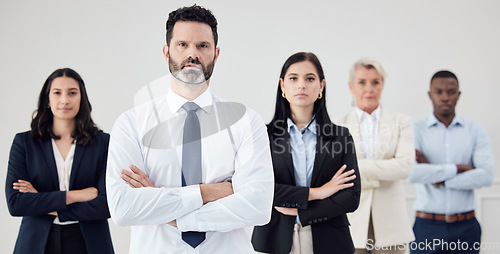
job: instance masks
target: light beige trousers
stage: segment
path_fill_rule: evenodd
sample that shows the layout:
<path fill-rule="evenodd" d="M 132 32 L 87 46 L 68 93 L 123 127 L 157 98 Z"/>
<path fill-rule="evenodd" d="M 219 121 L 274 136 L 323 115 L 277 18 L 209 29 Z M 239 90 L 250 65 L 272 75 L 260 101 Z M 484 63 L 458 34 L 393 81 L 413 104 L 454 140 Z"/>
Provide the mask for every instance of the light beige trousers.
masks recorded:
<path fill-rule="evenodd" d="M 396 245 L 394 246 L 389 246 L 379 249 L 374 248 L 374 249 L 369 251 L 366 249 L 357 249 L 355 250 L 355 254 L 369 254 L 367 253 L 374 254 L 404 254 L 405 252 L 406 246 L 404 245 Z M 374 241 L 371 243 L 376 243 L 376 238 L 375 240 L 373 226 L 371 215 L 370 217 L 368 233 L 368 239 L 372 239 Z"/>
<path fill-rule="evenodd" d="M 311 226 L 307 226 L 303 227 L 299 224 L 295 224 L 294 228 L 293 239 L 293 243 L 292 248 L 290 254 L 312 254 L 313 252 L 313 244 L 312 237 Z"/>

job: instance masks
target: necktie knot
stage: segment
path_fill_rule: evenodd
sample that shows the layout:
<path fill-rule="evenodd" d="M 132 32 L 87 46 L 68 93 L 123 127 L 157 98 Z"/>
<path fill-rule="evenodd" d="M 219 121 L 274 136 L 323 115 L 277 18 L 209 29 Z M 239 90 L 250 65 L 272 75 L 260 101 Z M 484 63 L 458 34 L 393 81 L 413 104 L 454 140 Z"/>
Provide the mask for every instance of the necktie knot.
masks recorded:
<path fill-rule="evenodd" d="M 182 107 L 185 111 L 189 113 L 191 111 L 195 111 L 199 109 L 200 108 L 196 103 L 192 102 L 186 102 Z"/>

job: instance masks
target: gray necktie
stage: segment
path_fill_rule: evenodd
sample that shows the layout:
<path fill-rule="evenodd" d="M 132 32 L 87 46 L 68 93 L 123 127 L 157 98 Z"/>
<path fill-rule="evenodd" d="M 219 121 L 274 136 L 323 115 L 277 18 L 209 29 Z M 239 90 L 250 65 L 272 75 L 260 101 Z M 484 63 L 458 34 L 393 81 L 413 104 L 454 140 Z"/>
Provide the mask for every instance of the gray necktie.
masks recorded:
<path fill-rule="evenodd" d="M 201 154 L 201 135 L 199 119 L 196 114 L 196 110 L 200 108 L 199 106 L 192 102 L 187 102 L 182 106 L 184 110 L 186 110 L 187 114 L 184 126 L 182 156 L 182 186 L 193 185 L 202 183 Z M 198 232 L 190 231 L 188 232 L 182 232 L 182 239 L 191 246 L 195 248 L 202 242 L 205 240 L 205 232 Z"/>
<path fill-rule="evenodd" d="M 202 181 L 201 158 L 201 136 L 200 125 L 199 120 L 196 114 L 196 110 L 199 109 L 199 106 L 192 102 L 187 102 L 182 106 L 184 110 L 186 110 L 187 114 L 184 126 L 183 138 L 182 161 L 182 173 L 185 181 L 182 185 L 189 185 L 200 184 Z"/>

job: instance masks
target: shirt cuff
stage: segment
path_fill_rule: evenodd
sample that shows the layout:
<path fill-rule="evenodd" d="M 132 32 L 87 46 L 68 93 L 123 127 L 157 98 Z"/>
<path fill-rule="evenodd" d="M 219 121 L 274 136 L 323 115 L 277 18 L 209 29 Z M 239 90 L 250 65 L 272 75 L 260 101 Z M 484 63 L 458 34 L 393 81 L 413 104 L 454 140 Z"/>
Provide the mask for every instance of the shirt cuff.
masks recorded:
<path fill-rule="evenodd" d="M 197 211 L 193 211 L 193 212 L 187 214 L 179 218 L 177 218 L 176 222 L 178 230 L 182 232 L 191 231 L 200 231 L 199 228 L 198 222 L 196 221 L 196 217 Z"/>
<path fill-rule="evenodd" d="M 443 164 L 442 169 L 445 177 L 445 181 L 452 178 L 457 175 L 457 166 L 454 164 Z"/>
<path fill-rule="evenodd" d="M 184 207 L 189 208 L 192 212 L 197 209 L 203 206 L 203 200 L 201 194 L 200 185 L 192 185 L 188 186 L 180 188 L 180 194 L 182 198 L 182 202 Z M 194 224 L 195 222 L 186 219 L 189 213 L 176 219 L 177 228 L 181 231 L 190 231 L 188 230 L 182 230 L 189 227 L 189 223 Z"/>
<path fill-rule="evenodd" d="M 197 209 L 203 205 L 203 202 L 199 185 L 189 185 L 191 186 L 186 186 L 181 188 L 180 190 L 180 194 L 182 201 L 183 208 L 184 207 L 188 209 L 186 210 L 193 210 Z"/>

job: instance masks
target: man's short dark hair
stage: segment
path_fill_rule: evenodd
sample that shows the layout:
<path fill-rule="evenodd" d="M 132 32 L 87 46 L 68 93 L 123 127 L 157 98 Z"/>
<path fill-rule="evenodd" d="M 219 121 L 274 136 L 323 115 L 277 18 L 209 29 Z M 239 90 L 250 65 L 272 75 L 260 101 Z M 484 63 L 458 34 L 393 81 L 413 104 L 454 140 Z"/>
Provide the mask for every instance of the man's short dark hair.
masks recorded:
<path fill-rule="evenodd" d="M 454 78 L 457 82 L 458 83 L 458 79 L 455 74 L 447 70 L 442 70 L 437 72 L 432 76 L 431 80 L 431 84 L 433 80 L 437 78 Z"/>
<path fill-rule="evenodd" d="M 173 30 L 174 26 L 177 21 L 192 21 L 204 23 L 211 27 L 215 46 L 217 46 L 218 40 L 217 25 L 217 21 L 215 17 L 210 10 L 204 8 L 195 4 L 195 5 L 188 7 L 183 7 L 171 12 L 168 19 L 166 23 L 166 42 L 169 47 L 173 34 Z"/>

